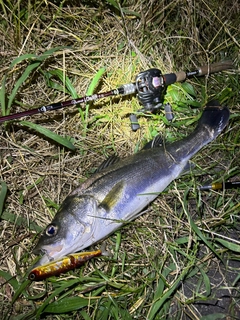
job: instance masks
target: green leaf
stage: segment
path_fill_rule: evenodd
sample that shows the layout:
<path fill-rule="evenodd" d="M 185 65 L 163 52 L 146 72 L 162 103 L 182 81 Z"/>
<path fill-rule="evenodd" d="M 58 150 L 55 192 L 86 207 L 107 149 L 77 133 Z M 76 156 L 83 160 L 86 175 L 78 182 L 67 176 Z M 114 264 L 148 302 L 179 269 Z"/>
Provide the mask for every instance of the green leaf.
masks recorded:
<path fill-rule="evenodd" d="M 1 216 L 1 215 L 3 211 L 5 200 L 7 193 L 7 184 L 3 181 L 1 181 L 0 184 L 1 184 L 0 195 L 0 218 Z"/>
<path fill-rule="evenodd" d="M 191 96 L 196 97 L 196 93 L 193 86 L 188 82 L 185 82 L 181 83 L 181 85 L 184 91 L 191 95 Z"/>
<path fill-rule="evenodd" d="M 32 59 L 30 60 L 35 61 L 33 60 L 41 62 L 43 61 L 54 53 L 58 51 L 60 51 L 66 49 L 71 49 L 71 47 L 64 46 L 60 46 L 58 47 L 52 48 L 48 50 L 47 50 L 40 55 L 32 54 L 25 54 L 20 56 L 13 60 L 9 67 L 10 69 L 17 65 L 19 63 L 25 60 Z"/>
<path fill-rule="evenodd" d="M 91 82 L 88 88 L 86 95 L 92 95 L 101 78 L 105 72 L 106 71 L 105 67 L 101 67 L 103 68 L 100 68 L 98 72 L 96 73 Z"/>
<path fill-rule="evenodd" d="M 141 14 L 138 13 L 138 12 L 126 9 L 127 8 L 122 8 L 122 12 L 127 15 L 130 16 L 134 16 L 138 18 L 141 18 Z"/>
<path fill-rule="evenodd" d="M 221 105 L 227 102 L 232 95 L 233 94 L 232 92 L 232 88 L 226 87 L 228 88 L 224 88 L 217 96 L 217 98 Z"/>
<path fill-rule="evenodd" d="M 139 14 L 139 13 L 135 11 L 129 10 L 128 9 L 124 7 L 120 7 L 118 2 L 114 0 L 107 0 L 107 2 L 120 12 L 120 10 L 125 14 L 131 16 L 137 16 L 135 17 L 141 18 L 141 14 Z"/>
<path fill-rule="evenodd" d="M 157 295 L 155 294 L 152 306 L 151 307 L 147 317 L 148 320 L 153 320 L 155 317 L 157 313 L 164 304 L 170 297 L 175 291 L 188 272 L 190 270 L 187 267 L 172 285 L 171 287 L 164 291 L 164 293 L 159 296 L 155 296 Z M 158 287 L 157 290 L 158 292 Z"/>
<path fill-rule="evenodd" d="M 185 244 L 189 242 L 189 237 L 187 236 L 188 237 L 183 237 L 175 239 L 175 242 L 178 244 Z"/>
<path fill-rule="evenodd" d="M 38 226 L 35 222 L 30 221 L 20 216 L 18 216 L 12 213 L 5 211 L 4 211 L 1 216 L 1 220 L 2 219 L 6 221 L 11 222 L 17 225 L 17 226 L 21 226 L 24 225 L 24 226 L 29 228 L 29 230 L 33 230 L 38 232 L 42 232 L 42 228 Z"/>
<path fill-rule="evenodd" d="M 65 46 L 60 46 L 58 47 L 52 48 L 48 50 L 47 50 L 42 54 L 39 56 L 37 56 L 37 58 L 39 61 L 43 61 L 54 53 L 57 53 L 55 52 L 64 50 L 68 49 L 71 50 L 72 48 L 73 47 Z"/>
<path fill-rule="evenodd" d="M 98 84 L 100 79 L 104 73 L 105 72 L 105 68 L 103 67 L 99 69 L 99 70 L 93 78 L 90 84 L 86 93 L 86 96 L 89 96 L 93 94 L 95 89 Z M 84 112 L 81 108 L 78 109 L 83 123 L 84 125 L 84 136 L 86 133 L 88 120 L 89 102 L 88 104 L 87 102 L 86 107 Z"/>
<path fill-rule="evenodd" d="M 85 310 L 82 310 L 80 313 L 83 319 L 86 320 L 91 320 L 92 319 L 87 313 Z"/>
<path fill-rule="evenodd" d="M 12 286 L 14 290 L 17 290 L 19 286 L 18 282 L 15 277 L 14 277 L 9 273 L 2 270 L 0 270 L 0 277 L 4 278 L 6 281 L 7 282 Z"/>
<path fill-rule="evenodd" d="M 204 268 L 201 268 L 199 269 L 203 277 L 203 279 L 206 291 L 205 294 L 208 297 L 210 295 L 211 291 L 211 284 L 209 278 L 203 269 Z"/>
<path fill-rule="evenodd" d="M 78 283 L 79 283 L 79 279 L 72 279 L 74 280 L 69 280 L 53 291 L 38 309 L 36 314 L 36 318 L 39 318 L 40 316 L 45 310 L 49 305 L 51 300 L 55 298 L 63 292 L 68 288 L 73 286 Z"/>
<path fill-rule="evenodd" d="M 11 94 L 8 101 L 7 112 L 7 116 L 10 112 L 10 108 L 15 97 L 19 89 L 19 88 L 29 76 L 31 72 L 39 66 L 41 62 L 38 61 L 31 64 L 26 68 L 21 76 L 17 81 Z"/>
<path fill-rule="evenodd" d="M 73 151 L 76 149 L 74 145 L 67 139 L 53 132 L 48 129 L 41 126 L 37 124 L 26 121 L 25 122 L 24 120 L 19 122 L 21 125 L 26 126 L 37 131 L 47 137 L 59 144 Z"/>
<path fill-rule="evenodd" d="M 0 100 L 1 108 L 2 116 L 5 116 L 6 114 L 6 98 L 5 94 L 6 94 L 5 90 L 6 86 L 6 76 L 4 76 L 3 79 L 0 91 Z"/>
<path fill-rule="evenodd" d="M 9 67 L 10 69 L 17 65 L 19 63 L 25 60 L 30 59 L 36 59 L 37 55 L 36 57 L 36 54 L 25 54 L 23 55 L 22 55 L 13 60 Z"/>
<path fill-rule="evenodd" d="M 192 218 L 188 211 L 187 206 L 187 198 L 189 191 L 190 190 L 186 190 L 184 195 L 184 199 L 183 206 L 185 212 L 188 218 L 191 228 L 195 233 L 205 244 L 222 262 L 222 258 L 221 257 L 216 251 L 212 245 L 200 230 L 195 223 Z"/>
<path fill-rule="evenodd" d="M 89 299 L 81 298 L 83 297 L 79 297 L 75 296 L 77 297 L 66 297 L 60 300 L 55 301 L 49 304 L 44 310 L 45 313 L 54 313 L 56 314 L 65 313 L 81 309 L 82 308 L 91 304 Z"/>
<path fill-rule="evenodd" d="M 78 98 L 78 95 L 75 89 L 70 80 L 64 73 L 62 70 L 56 69 L 58 70 L 51 70 L 47 72 L 44 72 L 44 76 L 45 76 L 48 82 L 48 85 L 52 88 L 57 89 L 62 92 L 67 91 L 68 94 L 71 95 L 72 98 Z M 57 76 L 65 86 L 66 89 L 64 89 L 64 87 L 55 82 L 50 80 L 50 78 L 53 76 Z"/>
<path fill-rule="evenodd" d="M 40 64 L 47 58 L 57 51 L 62 50 L 67 48 L 69 47 L 57 47 L 49 50 L 45 51 L 42 55 L 38 56 L 34 54 L 26 54 L 21 56 L 14 59 L 10 65 L 10 69 L 17 65 L 19 63 L 27 59 L 32 59 L 31 63 L 27 66 L 23 73 L 20 77 L 16 82 L 14 88 L 11 93 L 8 100 L 7 109 L 5 106 L 5 101 L 6 97 L 5 92 L 5 86 L 6 76 L 3 80 L 2 87 L 0 93 L 1 97 L 0 97 L 2 112 L 3 115 L 7 115 L 10 113 L 10 109 L 11 107 L 15 97 L 20 87 L 27 79 L 33 70 L 39 67 Z"/>
<path fill-rule="evenodd" d="M 222 244 L 225 248 L 227 248 L 232 251 L 240 253 L 240 245 L 232 242 L 231 241 L 227 241 L 223 239 L 219 238 L 215 238 L 215 240 Z"/>
<path fill-rule="evenodd" d="M 27 279 L 27 281 L 26 279 L 23 283 L 19 284 L 18 283 L 18 287 L 12 299 L 11 304 L 13 305 L 16 300 L 18 299 L 21 294 L 22 294 L 26 295 L 25 288 L 29 286 L 31 282 L 31 281 Z"/>
<path fill-rule="evenodd" d="M 175 89 L 173 85 L 170 85 L 167 90 L 167 96 L 171 98 L 173 102 L 181 100 L 182 96 L 181 93 L 178 89 L 179 88 Z"/>
<path fill-rule="evenodd" d="M 108 3 L 114 7 L 119 10 L 119 6 L 117 1 L 113 0 L 107 0 Z"/>

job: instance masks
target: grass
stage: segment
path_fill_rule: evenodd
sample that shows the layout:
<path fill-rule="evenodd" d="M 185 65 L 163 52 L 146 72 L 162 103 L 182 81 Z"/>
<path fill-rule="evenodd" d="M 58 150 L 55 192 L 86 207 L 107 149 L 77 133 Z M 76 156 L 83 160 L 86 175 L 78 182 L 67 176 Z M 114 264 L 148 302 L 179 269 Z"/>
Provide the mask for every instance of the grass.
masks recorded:
<path fill-rule="evenodd" d="M 147 1 L 120 2 L 116 1 L 83 2 L 65 1 L 18 1 L 13 5 L 11 1 L 0 2 L 1 23 L 0 111 L 2 115 L 30 109 L 84 95 L 116 88 L 123 84 L 133 82 L 140 71 L 156 66 L 164 73 L 182 70 L 190 70 L 207 63 L 216 62 L 226 57 L 235 61 L 235 70 L 170 86 L 164 100 L 171 103 L 175 117 L 172 123 L 167 122 L 162 109 L 159 114 L 139 117 L 141 129 L 136 132 L 131 131 L 128 115 L 140 108 L 137 97 L 119 97 L 104 99 L 87 106 L 69 108 L 7 123 L 0 126 L 0 232 L 1 236 L 0 299 L 0 319 L 202 319 L 239 319 L 239 263 L 240 256 L 239 229 L 239 189 L 220 191 L 199 192 L 198 186 L 212 181 L 239 180 L 239 120 L 240 116 L 239 83 L 239 23 L 238 2 L 194 1 L 151 2 Z M 221 135 L 194 158 L 195 168 L 175 181 L 149 206 L 144 214 L 105 240 L 107 248 L 113 255 L 93 260 L 77 270 L 37 283 L 31 283 L 25 278 L 36 258 L 31 252 L 41 231 L 49 222 L 66 195 L 89 176 L 107 156 L 117 152 L 122 157 L 137 151 L 160 131 L 166 141 L 176 141 L 190 132 L 196 124 L 204 104 L 215 96 L 230 107 L 231 113 L 230 124 Z"/>

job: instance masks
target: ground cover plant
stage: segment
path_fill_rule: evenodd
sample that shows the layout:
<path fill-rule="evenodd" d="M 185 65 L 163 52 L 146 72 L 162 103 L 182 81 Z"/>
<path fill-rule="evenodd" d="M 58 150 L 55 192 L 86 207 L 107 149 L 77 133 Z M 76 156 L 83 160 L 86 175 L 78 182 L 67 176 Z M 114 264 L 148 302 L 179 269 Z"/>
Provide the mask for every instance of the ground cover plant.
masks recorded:
<path fill-rule="evenodd" d="M 82 1 L 19 1 L 0 1 L 0 39 L 1 43 L 0 56 L 0 114 L 5 115 L 118 87 L 122 84 L 133 82 L 138 72 L 155 66 L 165 73 L 183 70 L 193 70 L 198 66 L 232 58 L 235 66 L 233 70 L 169 86 L 164 101 L 171 103 L 175 118 L 172 122 L 167 121 L 162 109 L 158 114 L 139 117 L 140 130 L 132 132 L 128 115 L 141 107 L 136 97 L 118 97 L 103 99 L 91 104 L 73 107 L 0 124 L 0 260 L 0 319 L 216 319 L 240 319 L 239 269 L 240 265 L 239 218 L 240 190 L 235 189 L 201 192 L 197 187 L 213 182 L 240 180 L 239 157 L 240 88 L 239 83 L 239 5 L 238 1 L 163 1 Z M 51 220 L 64 198 L 80 183 L 90 176 L 106 157 L 116 153 L 121 157 L 137 152 L 144 144 L 159 133 L 169 142 L 180 139 L 193 130 L 205 103 L 215 97 L 230 108 L 231 114 L 229 125 L 217 139 L 194 157 L 195 167 L 175 181 L 148 207 L 143 215 L 116 232 L 104 241 L 111 256 L 93 259 L 77 270 L 40 282 L 29 282 L 27 274 L 36 258 L 31 252 L 40 233 Z M 91 249 L 100 248 L 100 243 Z"/>

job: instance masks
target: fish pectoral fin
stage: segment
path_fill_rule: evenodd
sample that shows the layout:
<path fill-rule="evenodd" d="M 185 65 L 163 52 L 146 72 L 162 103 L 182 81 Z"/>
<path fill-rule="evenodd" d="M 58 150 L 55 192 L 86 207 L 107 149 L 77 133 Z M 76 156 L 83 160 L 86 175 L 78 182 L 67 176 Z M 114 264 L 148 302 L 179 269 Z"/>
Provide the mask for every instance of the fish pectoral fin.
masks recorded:
<path fill-rule="evenodd" d="M 122 197 L 125 185 L 125 181 L 121 181 L 114 185 L 114 186 L 105 197 L 101 203 L 100 202 L 99 207 L 103 207 L 106 211 L 110 211 L 118 202 L 121 198 Z"/>

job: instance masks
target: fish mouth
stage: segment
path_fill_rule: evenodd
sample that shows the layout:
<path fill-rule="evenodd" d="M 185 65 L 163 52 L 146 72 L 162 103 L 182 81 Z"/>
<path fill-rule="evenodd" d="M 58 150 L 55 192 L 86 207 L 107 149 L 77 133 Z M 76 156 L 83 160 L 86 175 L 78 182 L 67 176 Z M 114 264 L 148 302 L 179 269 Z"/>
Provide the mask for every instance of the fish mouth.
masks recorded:
<path fill-rule="evenodd" d="M 33 253 L 37 255 L 39 254 L 41 255 L 42 253 L 42 256 L 38 262 L 34 265 L 34 268 L 38 266 L 41 266 L 48 263 L 53 261 L 64 256 L 63 249 L 63 245 L 59 245 L 55 246 L 46 245 L 39 248 L 35 248 L 33 251 Z"/>

